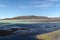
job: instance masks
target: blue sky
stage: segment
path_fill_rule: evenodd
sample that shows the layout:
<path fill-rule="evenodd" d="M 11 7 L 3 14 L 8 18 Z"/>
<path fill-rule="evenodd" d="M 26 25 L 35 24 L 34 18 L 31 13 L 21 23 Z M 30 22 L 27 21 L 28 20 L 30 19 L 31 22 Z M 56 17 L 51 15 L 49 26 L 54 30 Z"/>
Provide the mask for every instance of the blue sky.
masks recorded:
<path fill-rule="evenodd" d="M 60 0 L 0 0 L 0 18 L 5 18 L 18 16 L 22 16 L 31 15 L 44 16 L 53 16 L 51 17 L 57 16 L 55 17 L 60 16 Z"/>

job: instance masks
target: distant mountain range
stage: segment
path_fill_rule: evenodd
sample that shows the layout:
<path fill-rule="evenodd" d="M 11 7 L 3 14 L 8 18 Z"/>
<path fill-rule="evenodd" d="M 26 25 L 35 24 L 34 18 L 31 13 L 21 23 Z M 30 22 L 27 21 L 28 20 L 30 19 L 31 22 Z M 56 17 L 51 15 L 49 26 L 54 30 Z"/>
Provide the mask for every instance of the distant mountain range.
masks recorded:
<path fill-rule="evenodd" d="M 33 21 L 36 22 L 60 22 L 60 17 L 52 17 L 52 18 L 44 16 L 17 16 L 19 17 L 8 18 L 2 19 L 5 20 L 25 20 L 25 19 L 29 20 L 29 18 L 32 23 Z"/>

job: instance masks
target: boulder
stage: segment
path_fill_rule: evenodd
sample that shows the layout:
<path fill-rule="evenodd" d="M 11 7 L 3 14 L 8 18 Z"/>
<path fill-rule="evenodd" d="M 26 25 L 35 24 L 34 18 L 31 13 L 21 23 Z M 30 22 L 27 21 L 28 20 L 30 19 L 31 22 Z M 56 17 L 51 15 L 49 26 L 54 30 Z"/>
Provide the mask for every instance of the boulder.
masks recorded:
<path fill-rule="evenodd" d="M 11 28 L 7 30 L 14 31 L 18 30 L 18 28 L 17 28 Z"/>
<path fill-rule="evenodd" d="M 8 36 L 13 34 L 15 32 L 11 31 L 5 30 L 0 30 L 0 36 Z"/>

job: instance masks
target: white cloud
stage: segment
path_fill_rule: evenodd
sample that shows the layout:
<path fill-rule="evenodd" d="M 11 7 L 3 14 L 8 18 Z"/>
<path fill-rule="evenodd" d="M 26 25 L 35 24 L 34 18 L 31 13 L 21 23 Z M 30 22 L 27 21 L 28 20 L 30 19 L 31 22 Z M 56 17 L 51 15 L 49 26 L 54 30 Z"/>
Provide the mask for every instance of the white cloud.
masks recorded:
<path fill-rule="evenodd" d="M 60 0 L 47 0 L 50 2 L 59 2 Z"/>
<path fill-rule="evenodd" d="M 35 2 L 31 2 L 31 4 L 43 4 L 47 2 L 37 1 L 33 1 Z"/>
<path fill-rule="evenodd" d="M 55 7 L 60 7 L 60 4 L 55 4 Z"/>
<path fill-rule="evenodd" d="M 35 5 L 35 7 L 51 7 L 53 5 L 49 4 L 44 4 L 40 5 Z"/>
<path fill-rule="evenodd" d="M 60 16 L 46 16 L 50 18 L 56 17 L 60 17 Z"/>
<path fill-rule="evenodd" d="M 52 7 L 59 7 L 60 5 L 60 4 L 43 4 L 41 5 L 36 5 L 33 7 L 41 7 L 45 8 Z"/>
<path fill-rule="evenodd" d="M 24 10 L 25 9 L 29 8 L 27 7 L 29 6 L 20 6 L 19 8 Z"/>
<path fill-rule="evenodd" d="M 0 4 L 0 8 L 4 8 L 8 6 L 4 4 Z"/>
<path fill-rule="evenodd" d="M 39 7 L 49 8 L 50 7 L 59 7 L 60 5 L 59 1 L 60 1 L 60 0 L 43 0 L 44 1 L 38 0 L 34 0 L 36 1 L 32 1 L 26 2 L 28 3 L 24 6 L 20 6 L 21 9 L 24 9 L 36 7 L 38 8 Z M 28 4 L 29 4 L 29 5 L 28 6 Z"/>
<path fill-rule="evenodd" d="M 46 0 L 44 1 L 35 1 L 31 4 L 34 4 L 35 7 L 53 7 L 58 6 L 56 7 L 60 6 L 60 4 L 56 2 L 59 2 L 60 0 Z"/>

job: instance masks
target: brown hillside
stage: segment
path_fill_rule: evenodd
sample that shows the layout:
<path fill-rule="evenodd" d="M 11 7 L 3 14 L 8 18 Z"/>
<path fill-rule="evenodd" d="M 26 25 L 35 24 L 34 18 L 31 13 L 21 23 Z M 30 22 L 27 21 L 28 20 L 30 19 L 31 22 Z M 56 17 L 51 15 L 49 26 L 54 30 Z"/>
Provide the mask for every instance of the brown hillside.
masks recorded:
<path fill-rule="evenodd" d="M 50 19 L 48 17 L 42 16 L 17 16 L 19 17 L 7 18 L 3 20 L 7 20 L 18 19 Z"/>

